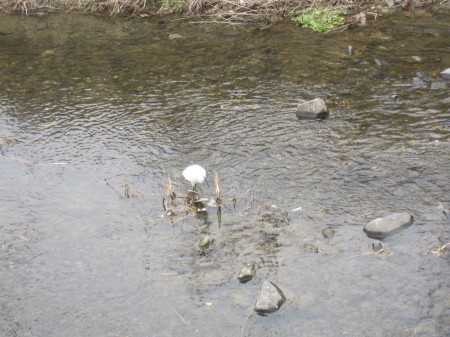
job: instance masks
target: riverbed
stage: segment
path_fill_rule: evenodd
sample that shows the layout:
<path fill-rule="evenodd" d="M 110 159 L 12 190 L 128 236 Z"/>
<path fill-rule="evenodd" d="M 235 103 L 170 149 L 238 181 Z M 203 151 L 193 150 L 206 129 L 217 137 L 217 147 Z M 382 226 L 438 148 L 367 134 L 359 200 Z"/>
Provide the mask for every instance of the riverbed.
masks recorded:
<path fill-rule="evenodd" d="M 398 336 L 442 337 L 450 334 L 449 254 L 445 246 L 449 241 L 450 176 L 449 145 L 450 108 L 449 83 L 439 73 L 450 66 L 450 27 L 449 12 L 417 12 L 371 17 L 368 25 L 354 27 L 342 33 L 316 34 L 285 20 L 264 31 L 241 25 L 204 23 L 178 18 L 116 18 L 72 13 L 35 16 L 0 16 L 0 336 L 23 336 L 202 336 Z M 217 172 L 223 195 L 221 209 L 206 204 L 206 212 L 194 213 L 182 198 L 190 188 L 181 171 L 194 162 L 206 168 L 208 184 L 199 185 L 201 196 L 210 200 L 215 196 L 213 175 Z M 407 212 L 415 218 L 413 224 L 382 241 L 382 251 L 372 248 L 377 241 L 366 236 L 362 228 L 368 221 L 397 212 Z M 252 311 L 263 280 L 274 282 L 288 299 L 278 311 L 262 317 Z M 297 119 L 296 104 L 318 97 L 325 99 L 331 115 L 325 119 Z M 246 264 L 255 264 L 256 276 L 243 284 L 236 277 Z M 162 202 L 169 180 L 177 199 L 164 205 L 176 211 L 169 215 Z M 199 240 L 206 236 L 214 241 L 200 248 Z M 322 230 L 330 228 L 334 235 L 325 237 Z"/>

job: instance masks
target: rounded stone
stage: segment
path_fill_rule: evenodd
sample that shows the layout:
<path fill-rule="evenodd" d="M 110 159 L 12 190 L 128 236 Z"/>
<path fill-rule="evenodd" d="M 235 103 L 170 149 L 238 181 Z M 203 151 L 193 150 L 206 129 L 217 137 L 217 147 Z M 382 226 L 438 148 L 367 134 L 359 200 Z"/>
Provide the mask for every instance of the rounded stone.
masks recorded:
<path fill-rule="evenodd" d="M 209 236 L 204 236 L 199 239 L 198 246 L 203 249 L 209 247 L 209 245 L 213 243 L 215 239 Z"/>
<path fill-rule="evenodd" d="M 382 239 L 389 235 L 393 234 L 404 227 L 411 225 L 413 222 L 413 218 L 410 214 L 406 213 L 395 213 L 384 217 L 375 219 L 371 221 L 364 226 L 364 232 L 370 237 L 378 239 Z"/>
<path fill-rule="evenodd" d="M 242 283 L 248 282 L 248 281 L 252 279 L 256 272 L 256 269 L 254 264 L 248 264 L 246 267 L 242 268 L 238 276 L 239 281 Z"/>
<path fill-rule="evenodd" d="M 335 232 L 331 227 L 327 227 L 323 229 L 322 230 L 322 235 L 325 237 L 323 238 L 332 239 L 334 237 L 335 233 Z"/>

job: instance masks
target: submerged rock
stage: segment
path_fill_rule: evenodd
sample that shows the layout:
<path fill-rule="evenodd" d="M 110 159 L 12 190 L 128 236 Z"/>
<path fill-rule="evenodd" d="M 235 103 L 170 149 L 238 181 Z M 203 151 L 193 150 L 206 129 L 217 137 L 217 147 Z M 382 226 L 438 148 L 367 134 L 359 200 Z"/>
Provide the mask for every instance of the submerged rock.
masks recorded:
<path fill-rule="evenodd" d="M 265 280 L 262 285 L 255 305 L 254 309 L 258 314 L 263 315 L 273 312 L 279 309 L 286 299 L 282 291 L 273 283 L 267 280 Z"/>
<path fill-rule="evenodd" d="M 168 40 L 182 39 L 185 37 L 179 34 L 169 34 L 168 38 L 170 39 Z"/>
<path fill-rule="evenodd" d="M 335 232 L 331 227 L 327 227 L 323 229 L 322 230 L 322 234 L 325 238 L 330 239 L 332 239 L 334 236 Z"/>
<path fill-rule="evenodd" d="M 433 90 L 444 89 L 446 88 L 446 84 L 443 82 L 432 82 L 431 85 L 430 89 Z"/>
<path fill-rule="evenodd" d="M 324 100 L 321 98 L 317 98 L 310 101 L 303 102 L 298 104 L 296 112 L 296 116 L 300 119 L 305 118 L 323 118 L 328 116 L 328 110 Z"/>
<path fill-rule="evenodd" d="M 371 221 L 364 226 L 364 231 L 369 237 L 378 239 L 382 239 L 389 235 L 391 235 L 395 233 L 402 228 L 412 224 L 413 222 L 413 218 L 410 214 L 406 213 L 395 213 L 388 216 L 382 218 L 378 218 Z"/>
<path fill-rule="evenodd" d="M 254 264 L 248 264 L 246 267 L 242 268 L 238 276 L 239 281 L 242 283 L 243 283 L 247 282 L 253 278 L 256 272 L 256 269 Z"/>
<path fill-rule="evenodd" d="M 344 52 L 345 52 L 345 54 L 349 56 L 353 56 L 354 54 L 355 49 L 354 48 L 354 47 L 350 45 L 348 46 L 347 47 Z"/>
<path fill-rule="evenodd" d="M 383 65 L 383 62 L 380 60 L 376 58 L 375 60 L 374 58 L 374 61 L 375 65 L 379 67 Z"/>
<path fill-rule="evenodd" d="M 204 236 L 199 239 L 198 246 L 203 249 L 204 248 L 206 248 L 215 241 L 214 240 L 212 237 L 208 236 Z"/>
<path fill-rule="evenodd" d="M 440 73 L 441 77 L 448 79 L 450 79 L 450 68 L 448 68 L 444 70 Z"/>
<path fill-rule="evenodd" d="M 413 89 L 416 89 L 423 88 L 427 87 L 427 85 L 423 80 L 418 77 L 414 77 L 413 80 L 412 85 L 411 85 Z"/>

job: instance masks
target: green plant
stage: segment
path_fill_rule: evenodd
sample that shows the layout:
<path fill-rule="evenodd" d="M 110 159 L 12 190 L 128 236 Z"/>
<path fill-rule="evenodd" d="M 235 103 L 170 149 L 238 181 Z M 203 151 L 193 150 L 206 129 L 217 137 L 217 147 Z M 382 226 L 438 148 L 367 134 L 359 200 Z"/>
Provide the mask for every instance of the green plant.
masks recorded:
<path fill-rule="evenodd" d="M 310 28 L 315 31 L 320 32 L 328 31 L 336 26 L 344 24 L 344 15 L 348 12 L 344 9 L 327 9 L 323 7 L 319 7 L 315 8 L 310 8 L 303 11 L 297 16 L 291 19 L 304 27 Z"/>

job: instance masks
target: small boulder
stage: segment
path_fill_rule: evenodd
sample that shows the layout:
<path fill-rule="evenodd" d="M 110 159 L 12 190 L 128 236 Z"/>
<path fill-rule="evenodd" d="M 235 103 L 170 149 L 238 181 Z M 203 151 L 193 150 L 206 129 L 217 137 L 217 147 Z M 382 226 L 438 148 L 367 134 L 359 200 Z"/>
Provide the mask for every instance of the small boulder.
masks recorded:
<path fill-rule="evenodd" d="M 323 118 L 328 116 L 328 110 L 324 100 L 321 98 L 317 98 L 310 101 L 303 102 L 298 104 L 296 112 L 296 116 L 300 119 L 307 118 Z"/>
<path fill-rule="evenodd" d="M 364 226 L 364 231 L 369 237 L 377 239 L 382 239 L 389 235 L 391 235 L 395 233 L 402 228 L 411 225 L 413 222 L 413 218 L 410 214 L 406 213 L 395 213 L 388 216 L 382 218 L 378 218 L 371 221 Z"/>
<path fill-rule="evenodd" d="M 282 291 L 273 283 L 269 281 L 265 280 L 262 285 L 255 305 L 254 309 L 258 314 L 263 315 L 273 312 L 279 309 L 286 299 Z"/>
<path fill-rule="evenodd" d="M 450 68 L 448 68 L 444 70 L 440 73 L 441 77 L 448 79 L 450 79 Z"/>
<path fill-rule="evenodd" d="M 256 272 L 256 269 L 254 264 L 248 264 L 246 267 L 242 268 L 238 276 L 239 281 L 242 283 L 243 283 L 247 282 L 253 278 Z"/>

